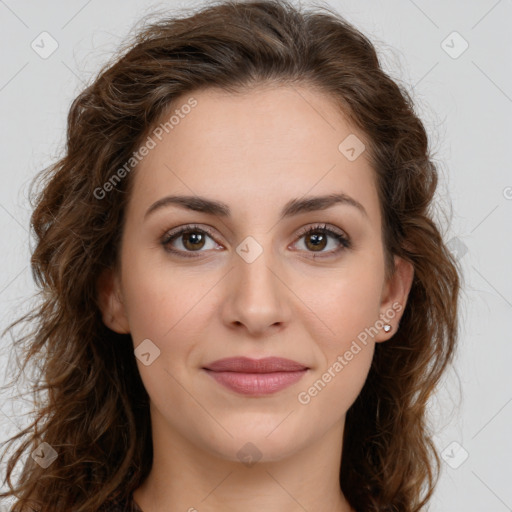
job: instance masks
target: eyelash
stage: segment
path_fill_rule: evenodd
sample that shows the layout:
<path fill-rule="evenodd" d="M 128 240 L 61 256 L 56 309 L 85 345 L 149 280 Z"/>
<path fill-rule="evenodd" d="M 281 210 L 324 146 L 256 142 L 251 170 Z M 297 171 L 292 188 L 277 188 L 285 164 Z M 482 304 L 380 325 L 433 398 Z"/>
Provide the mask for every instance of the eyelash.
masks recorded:
<path fill-rule="evenodd" d="M 168 244 L 172 241 L 179 238 L 182 234 L 190 232 L 197 232 L 207 235 L 214 240 L 213 232 L 206 228 L 201 228 L 196 225 L 186 225 L 172 231 L 165 233 L 161 240 L 161 244 L 167 252 L 183 257 L 200 257 L 192 253 L 196 252 L 198 253 L 205 252 L 200 250 L 196 251 L 183 251 L 170 248 Z M 313 253 L 313 258 L 317 258 L 319 254 L 324 254 L 332 256 L 344 250 L 352 247 L 351 241 L 345 236 L 338 232 L 328 228 L 326 224 L 321 224 L 307 227 L 301 230 L 297 236 L 297 241 L 307 235 L 314 233 L 319 233 L 330 236 L 339 242 L 340 247 L 333 251 L 316 253 L 313 251 L 306 251 Z"/>

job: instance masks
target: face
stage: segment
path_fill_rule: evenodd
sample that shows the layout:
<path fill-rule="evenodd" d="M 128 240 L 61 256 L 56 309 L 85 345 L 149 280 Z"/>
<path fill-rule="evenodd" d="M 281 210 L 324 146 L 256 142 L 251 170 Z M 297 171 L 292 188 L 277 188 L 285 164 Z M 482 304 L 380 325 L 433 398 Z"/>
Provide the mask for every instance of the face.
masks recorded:
<path fill-rule="evenodd" d="M 381 218 L 374 172 L 361 145 L 366 137 L 349 125 L 330 98 L 309 88 L 263 87 L 235 95 L 209 88 L 178 99 L 167 119 L 179 109 L 170 129 L 153 132 L 151 148 L 130 177 L 134 179 L 123 228 L 120 268 L 103 278 L 101 286 L 104 321 L 113 331 L 131 333 L 142 380 L 150 398 L 153 428 L 228 460 L 238 460 L 241 448 L 250 441 L 257 447 L 263 460 L 278 460 L 312 444 L 330 430 L 342 431 L 346 412 L 361 391 L 368 373 L 376 344 L 393 336 L 410 287 L 413 268 L 396 258 L 397 272 L 391 280 L 385 281 Z M 279 357 L 297 362 L 303 370 L 282 369 L 272 376 L 268 368 L 256 377 L 251 371 L 225 372 L 208 370 L 214 361 L 233 357 L 260 358 Z M 337 194 L 338 201 L 304 201 Z M 177 202 L 160 201 L 169 196 L 189 196 Z M 390 334 L 381 329 L 384 322 L 394 326 Z"/>

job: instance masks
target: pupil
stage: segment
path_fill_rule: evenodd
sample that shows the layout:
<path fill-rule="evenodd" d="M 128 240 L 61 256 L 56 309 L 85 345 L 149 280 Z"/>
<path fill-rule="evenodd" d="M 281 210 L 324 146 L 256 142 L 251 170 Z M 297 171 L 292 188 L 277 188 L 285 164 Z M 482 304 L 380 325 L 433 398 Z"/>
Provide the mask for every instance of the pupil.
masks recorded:
<path fill-rule="evenodd" d="M 195 233 L 185 235 L 185 240 L 187 244 L 195 245 L 200 244 L 201 244 L 202 238 L 202 234 L 197 232 Z"/>
<path fill-rule="evenodd" d="M 310 242 L 314 248 L 323 248 L 325 245 L 324 235 L 322 234 L 314 234 L 310 235 Z"/>

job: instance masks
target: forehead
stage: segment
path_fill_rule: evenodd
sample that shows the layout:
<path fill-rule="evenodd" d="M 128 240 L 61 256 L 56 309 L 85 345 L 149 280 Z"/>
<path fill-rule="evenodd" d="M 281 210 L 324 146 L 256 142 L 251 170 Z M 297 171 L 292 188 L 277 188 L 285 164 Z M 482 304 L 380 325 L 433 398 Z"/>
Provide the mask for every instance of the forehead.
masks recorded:
<path fill-rule="evenodd" d="M 293 86 L 265 86 L 235 94 L 217 89 L 203 89 L 179 97 L 149 135 L 155 145 L 142 160 L 134 171 L 131 204 L 131 210 L 141 210 L 167 193 L 205 196 L 231 204 L 232 210 L 253 215 L 255 208 L 278 209 L 291 198 L 340 192 L 350 195 L 365 206 L 370 217 L 380 222 L 374 172 L 368 160 L 364 147 L 365 135 L 355 129 L 341 113 L 338 104 L 329 96 L 310 88 Z"/>

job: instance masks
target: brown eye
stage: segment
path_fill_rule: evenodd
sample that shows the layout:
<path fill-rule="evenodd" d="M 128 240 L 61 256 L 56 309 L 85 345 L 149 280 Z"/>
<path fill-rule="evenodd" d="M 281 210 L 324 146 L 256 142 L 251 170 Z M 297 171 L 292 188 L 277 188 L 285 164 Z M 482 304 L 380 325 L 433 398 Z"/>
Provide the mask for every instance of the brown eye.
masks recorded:
<path fill-rule="evenodd" d="M 322 250 L 326 247 L 327 243 L 327 236 L 323 233 L 313 233 L 305 236 L 306 242 L 306 246 L 314 251 Z"/>
<path fill-rule="evenodd" d="M 348 249 L 352 246 L 350 240 L 340 232 L 330 229 L 324 224 L 322 225 L 312 226 L 303 230 L 299 235 L 299 240 L 304 238 L 304 245 L 306 248 L 306 252 L 317 253 L 323 256 L 331 256 L 345 249 Z M 324 249 L 328 246 L 331 239 L 335 240 L 335 246 L 338 245 L 334 249 L 325 251 Z"/>
<path fill-rule="evenodd" d="M 171 253 L 186 256 L 197 256 L 191 253 L 195 252 L 199 254 L 209 249 L 215 249 L 216 245 L 211 234 L 204 229 L 193 226 L 183 226 L 183 227 L 168 233 L 162 238 L 161 243 L 165 250 Z M 211 239 L 211 246 L 208 248 L 208 239 Z"/>
<path fill-rule="evenodd" d="M 204 246 L 205 242 L 205 234 L 201 232 L 195 231 L 191 231 L 182 233 L 183 246 L 188 250 L 194 251 L 200 249 Z"/>

